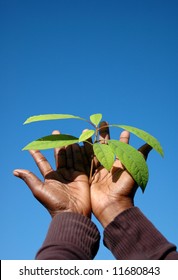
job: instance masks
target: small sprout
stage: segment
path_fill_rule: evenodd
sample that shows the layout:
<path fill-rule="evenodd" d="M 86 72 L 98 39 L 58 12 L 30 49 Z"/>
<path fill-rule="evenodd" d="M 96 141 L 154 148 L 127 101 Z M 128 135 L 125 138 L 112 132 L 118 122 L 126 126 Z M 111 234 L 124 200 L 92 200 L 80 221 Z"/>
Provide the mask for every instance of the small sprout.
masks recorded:
<path fill-rule="evenodd" d="M 106 145 L 99 142 L 98 135 L 98 127 L 102 119 L 102 114 L 98 113 L 99 114 L 92 114 L 88 120 L 80 117 L 68 114 L 49 114 L 33 116 L 27 119 L 23 124 L 28 124 L 33 122 L 54 120 L 69 119 L 76 119 L 84 121 L 88 123 L 95 128 L 92 130 L 86 130 L 78 137 L 73 136 L 65 134 L 53 135 L 49 135 L 36 140 L 30 143 L 22 149 L 25 150 L 29 150 L 31 149 L 36 150 L 56 148 L 71 145 L 75 143 L 85 142 L 93 136 L 95 137 L 93 143 L 89 143 L 93 146 L 93 152 L 97 159 L 103 167 L 110 171 L 113 165 L 116 156 L 118 158 L 136 182 L 141 188 L 143 192 L 146 187 L 148 180 L 149 176 L 148 167 L 146 162 L 142 155 L 132 146 L 117 140 L 108 140 Z M 145 131 L 132 126 L 115 124 L 112 124 L 107 127 L 117 127 L 128 131 L 134 134 L 146 142 L 162 156 L 164 156 L 163 150 L 160 144 L 157 139 Z M 92 159 L 91 165 L 91 169 L 90 174 L 92 174 L 93 162 Z"/>

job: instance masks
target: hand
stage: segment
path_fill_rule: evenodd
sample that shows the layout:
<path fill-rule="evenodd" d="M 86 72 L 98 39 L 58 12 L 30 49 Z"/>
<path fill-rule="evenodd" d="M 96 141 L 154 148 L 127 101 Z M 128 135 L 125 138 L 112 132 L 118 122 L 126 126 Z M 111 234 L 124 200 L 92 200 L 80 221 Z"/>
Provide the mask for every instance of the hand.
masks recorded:
<path fill-rule="evenodd" d="M 19 169 L 14 170 L 14 175 L 24 180 L 27 185 L 30 189 L 35 197 L 44 205 L 53 218 L 57 214 L 63 212 L 73 212 L 81 214 L 90 217 L 91 213 L 91 206 L 89 184 L 87 175 L 88 171 L 84 168 L 88 166 L 86 160 L 85 154 L 83 151 L 84 147 L 80 147 L 78 144 L 74 144 L 65 148 L 55 149 L 56 170 L 53 170 L 51 166 L 44 156 L 42 155 L 40 151 L 36 151 L 32 150 L 30 153 L 34 159 L 40 171 L 44 178 L 44 183 L 35 175 L 27 170 L 23 170 Z M 60 133 L 57 131 L 52 132 L 55 134 Z"/>
<path fill-rule="evenodd" d="M 97 168 L 93 176 L 91 187 L 91 198 L 92 210 L 97 219 L 101 222 L 104 228 L 119 214 L 125 210 L 129 208 L 134 206 L 134 196 L 138 186 L 136 184 L 131 175 L 126 171 L 124 167 L 118 159 L 116 159 L 110 172 L 101 166 Z M 107 141 L 110 137 L 106 121 L 101 123 L 100 137 L 100 141 L 103 142 Z M 145 159 L 152 148 L 147 144 L 146 144 L 139 149 L 142 153 Z M 126 131 L 123 131 L 120 136 L 120 141 L 127 143 L 129 143 L 130 134 Z"/>

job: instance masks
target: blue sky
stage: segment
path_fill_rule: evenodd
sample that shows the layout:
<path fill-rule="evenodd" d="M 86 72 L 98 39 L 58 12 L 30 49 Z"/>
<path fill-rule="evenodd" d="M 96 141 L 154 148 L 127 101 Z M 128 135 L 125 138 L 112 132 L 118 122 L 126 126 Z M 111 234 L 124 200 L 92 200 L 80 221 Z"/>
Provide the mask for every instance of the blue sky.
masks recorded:
<path fill-rule="evenodd" d="M 39 172 L 28 152 L 21 149 L 32 140 L 51 133 L 53 129 L 58 129 L 63 133 L 70 133 L 77 136 L 87 125 L 77 120 L 68 120 L 36 123 L 29 125 L 23 126 L 23 122 L 32 115 L 51 113 L 67 113 L 81 116 L 87 118 L 94 113 L 102 113 L 104 119 L 111 123 L 125 124 L 139 127 L 149 132 L 160 140 L 165 153 L 164 160 L 153 150 L 148 160 L 150 177 L 144 196 L 139 189 L 135 198 L 135 203 L 171 243 L 178 244 L 178 210 L 177 143 L 178 139 L 177 126 L 178 113 L 177 109 L 178 71 L 178 6 L 177 1 L 151 0 L 140 1 L 136 0 L 117 1 L 113 0 L 49 0 L 0 0 L 0 80 L 1 106 L 0 114 L 1 126 L 1 152 L 0 167 L 1 188 L 0 217 L 1 221 L 0 242 L 0 259 L 33 259 L 44 239 L 51 219 L 48 213 L 34 198 L 24 183 L 12 175 L 13 169 L 20 168 L 28 169 L 40 176 Z M 101 245 L 96 259 L 113 259 L 112 255 L 103 245 L 101 239 Z M 43 152 L 54 167 L 53 150 Z M 144 143 L 133 136 L 130 143 L 137 148 Z M 117 139 L 121 131 L 113 127 L 111 131 L 112 138 Z M 94 218 L 102 234 L 103 229 Z"/>

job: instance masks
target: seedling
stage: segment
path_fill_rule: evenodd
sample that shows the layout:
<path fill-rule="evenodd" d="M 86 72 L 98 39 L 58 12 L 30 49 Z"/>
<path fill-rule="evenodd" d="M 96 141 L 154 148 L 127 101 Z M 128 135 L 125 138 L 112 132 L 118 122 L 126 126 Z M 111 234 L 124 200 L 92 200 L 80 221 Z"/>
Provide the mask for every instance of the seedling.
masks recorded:
<path fill-rule="evenodd" d="M 147 184 L 149 175 L 148 168 L 147 164 L 143 156 L 139 153 L 137 149 L 128 144 L 121 142 L 117 140 L 107 140 L 107 144 L 101 144 L 99 141 L 99 130 L 101 129 L 99 125 L 102 119 L 102 114 L 99 113 L 91 115 L 89 120 L 77 116 L 66 114 L 49 114 L 33 116 L 27 119 L 24 124 L 41 121 L 65 119 L 76 119 L 84 121 L 90 124 L 94 128 L 83 132 L 79 137 L 77 137 L 65 134 L 53 135 L 49 135 L 36 140 L 30 143 L 22 149 L 25 150 L 39 150 L 55 148 L 67 146 L 75 143 L 86 142 L 91 137 L 93 137 L 93 143 L 89 143 L 93 146 L 93 152 L 97 159 L 103 167 L 110 171 L 112 167 L 116 157 L 120 160 L 127 170 L 144 192 Z M 134 134 L 146 142 L 162 156 L 164 155 L 163 149 L 157 139 L 145 131 L 131 126 L 115 124 L 109 124 L 108 127 L 117 127 L 128 131 Z"/>

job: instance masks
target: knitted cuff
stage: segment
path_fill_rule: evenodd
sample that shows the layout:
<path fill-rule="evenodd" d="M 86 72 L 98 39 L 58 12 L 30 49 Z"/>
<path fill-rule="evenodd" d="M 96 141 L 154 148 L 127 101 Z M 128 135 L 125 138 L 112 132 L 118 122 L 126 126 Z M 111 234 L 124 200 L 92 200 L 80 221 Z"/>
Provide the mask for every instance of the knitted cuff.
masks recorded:
<path fill-rule="evenodd" d="M 104 242 L 105 246 L 109 248 L 117 259 L 159 259 L 164 258 L 164 254 L 169 251 L 175 249 L 175 246 L 168 242 L 164 237 L 154 226 L 142 213 L 137 207 L 132 207 L 123 212 L 116 217 L 106 228 L 104 232 Z"/>
<path fill-rule="evenodd" d="M 99 231 L 95 225 L 89 218 L 79 214 L 75 213 L 69 213 L 65 212 L 67 213 L 62 213 L 55 216 L 51 222 L 46 238 L 40 250 L 37 255 L 43 250 L 50 247 L 54 246 L 69 248 L 71 252 L 72 248 L 78 251 L 80 255 L 84 255 L 82 259 L 93 259 L 96 254 L 98 250 L 100 237 Z"/>

